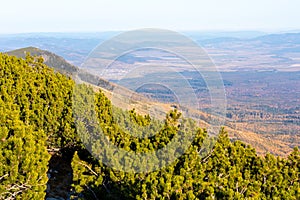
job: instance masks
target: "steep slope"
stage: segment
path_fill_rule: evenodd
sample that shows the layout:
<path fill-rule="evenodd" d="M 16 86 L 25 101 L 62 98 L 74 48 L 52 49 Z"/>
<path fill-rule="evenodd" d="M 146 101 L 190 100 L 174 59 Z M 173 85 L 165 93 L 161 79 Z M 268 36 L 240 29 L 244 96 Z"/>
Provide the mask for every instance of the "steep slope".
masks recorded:
<path fill-rule="evenodd" d="M 111 83 L 94 75 L 84 71 L 73 65 L 67 62 L 64 58 L 53 53 L 48 51 L 33 47 L 25 47 L 27 48 L 23 48 L 7 52 L 5 52 L 9 55 L 13 55 L 17 57 L 25 58 L 27 53 L 30 53 L 30 55 L 35 56 L 42 56 L 46 65 L 58 71 L 63 74 L 71 77 L 75 77 L 78 76 L 81 80 L 91 84 L 96 85 L 106 90 L 111 90 L 115 87 Z"/>
<path fill-rule="evenodd" d="M 58 71 L 63 74 L 68 76 L 75 80 L 79 79 L 81 81 L 93 86 L 97 90 L 101 89 L 110 99 L 114 99 L 114 103 L 119 107 L 130 109 L 132 109 L 134 106 L 139 113 L 146 114 L 148 109 L 151 108 L 155 111 L 152 112 L 160 113 L 159 118 L 164 118 L 165 114 L 171 109 L 171 105 L 166 104 L 162 104 L 149 99 L 141 95 L 126 88 L 117 85 L 99 77 L 75 66 L 67 62 L 64 58 L 53 53 L 48 51 L 33 47 L 29 47 L 6 52 L 9 55 L 13 55 L 17 57 L 25 58 L 27 53 L 29 53 L 33 56 L 42 56 L 46 65 Z"/>
<path fill-rule="evenodd" d="M 88 139 L 93 147 L 90 152 L 103 154 L 120 164 L 117 168 L 112 168 L 104 164 L 91 155 L 80 143 L 73 119 L 74 113 L 87 114 L 85 109 L 76 110 L 72 105 L 72 96 L 74 81 L 46 66 L 42 61 L 31 56 L 27 56 L 25 60 L 0 53 L 0 149 L 0 199 L 44 199 L 45 195 L 47 200 L 54 199 L 201 199 L 299 199 L 299 180 L 300 158 L 299 150 L 295 149 L 287 158 L 276 158 L 271 155 L 266 155 L 264 159 L 258 156 L 253 148 L 238 141 L 231 142 L 223 128 L 212 151 L 204 158 L 199 157 L 199 150 L 207 133 L 204 129 L 195 130 L 194 124 L 184 120 L 179 122 L 180 113 L 173 111 L 168 114 L 162 127 L 154 137 L 146 140 L 134 137 L 130 133 L 135 132 L 140 134 L 140 129 L 121 130 L 119 125 L 130 121 L 133 126 L 138 125 L 144 126 L 151 123 L 148 117 L 140 116 L 133 112 L 125 112 L 119 109 L 119 118 L 115 119 L 111 114 L 113 108 L 109 99 L 101 92 L 93 93 L 93 88 L 81 83 L 78 98 L 80 105 L 87 104 L 86 94 L 95 94 L 96 107 L 96 113 L 99 124 L 106 136 Z M 100 142 L 107 138 L 118 147 L 130 152 L 141 153 L 146 153 L 160 149 L 173 140 L 175 134 L 185 135 L 190 132 L 196 133 L 194 141 L 185 153 L 166 166 L 166 161 L 177 154 L 168 154 L 164 157 L 144 162 L 131 156 L 119 157 L 113 148 L 105 148 Z M 134 173 L 121 171 L 122 167 L 138 169 L 148 169 L 152 166 L 162 166 L 156 170 L 145 173 Z M 52 146 L 56 146 L 61 148 L 60 154 L 52 155 L 48 165 L 49 156 L 47 150 Z M 78 129 L 87 130 L 91 117 L 85 115 L 82 119 L 82 126 L 77 126 Z M 151 128 L 160 127 L 159 124 L 153 123 Z M 177 145 L 181 145 L 179 136 Z"/>
<path fill-rule="evenodd" d="M 83 81 L 92 86 L 97 90 L 101 89 L 108 98 L 118 107 L 129 110 L 135 108 L 136 111 L 141 114 L 148 114 L 149 112 L 155 113 L 155 118 L 163 119 L 166 113 L 173 108 L 171 104 L 163 103 L 155 101 L 128 89 L 117 85 L 72 65 L 63 58 L 51 52 L 32 47 L 27 47 L 29 48 L 18 49 L 7 53 L 19 57 L 25 57 L 28 51 L 31 55 L 41 56 L 44 58 L 45 64 L 64 74 L 72 77 L 73 78 L 79 77 L 81 81 Z M 229 132 L 230 137 L 234 140 L 240 140 L 252 145 L 256 149 L 259 154 L 264 154 L 268 152 L 281 156 L 286 156 L 290 151 L 291 153 L 293 147 L 299 145 L 294 140 L 298 141 L 298 136 L 290 137 L 292 136 L 285 136 L 263 135 L 248 131 L 241 130 L 234 128 L 234 124 L 227 122 L 225 127 Z M 189 112 L 195 113 L 195 115 L 199 121 L 199 126 L 207 128 L 209 120 L 212 117 L 218 119 L 214 116 L 209 116 L 208 114 L 201 111 L 189 110 Z"/>
<path fill-rule="evenodd" d="M 28 48 L 24 48 L 6 52 L 9 55 L 13 55 L 17 57 L 20 57 L 25 58 L 26 54 L 29 53 L 33 56 L 42 56 L 44 59 L 44 63 L 47 65 L 64 74 L 72 74 L 77 72 L 78 70 L 78 68 L 65 61 L 65 59 L 51 52 L 37 48 L 33 47 L 26 47 Z"/>

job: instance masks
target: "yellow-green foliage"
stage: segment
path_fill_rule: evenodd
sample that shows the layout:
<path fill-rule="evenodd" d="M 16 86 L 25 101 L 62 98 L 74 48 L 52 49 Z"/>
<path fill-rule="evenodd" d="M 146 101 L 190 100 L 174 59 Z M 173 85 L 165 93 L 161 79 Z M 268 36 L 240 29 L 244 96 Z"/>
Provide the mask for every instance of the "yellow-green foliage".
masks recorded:
<path fill-rule="evenodd" d="M 71 98 L 73 85 L 73 81 L 66 77 L 56 72 L 44 65 L 42 58 L 34 58 L 27 54 L 26 59 L 21 59 L 3 54 L 0 54 L 0 150 L 0 199 L 43 199 L 45 196 L 46 184 L 48 180 L 46 173 L 48 169 L 48 163 L 50 156 L 47 149 L 70 146 L 76 142 L 75 137 L 75 131 L 72 116 Z"/>
<path fill-rule="evenodd" d="M 35 58 L 28 55 L 25 60 L 9 56 L 0 53 L 0 199 L 44 199 L 47 179 L 46 175 L 49 156 L 47 149 L 57 148 L 67 150 L 68 155 L 74 153 L 71 165 L 73 170 L 73 197 L 81 199 L 296 199 L 300 199 L 300 154 L 297 148 L 286 158 L 280 158 L 268 154 L 264 158 L 258 156 L 253 148 L 239 141 L 230 141 L 226 132 L 222 129 L 214 147 L 204 158 L 199 156 L 200 150 L 207 133 L 204 129 L 197 128 L 192 120 L 182 118 L 181 114 L 176 110 L 171 111 L 167 114 L 164 122 L 160 122 L 147 116 L 138 115 L 135 110 L 125 111 L 114 107 L 101 91 L 94 93 L 93 89 L 85 85 L 81 85 L 75 88 L 76 93 L 73 97 L 74 82 L 65 76 L 55 72 L 43 64 L 42 58 Z M 195 137 L 192 144 L 185 153 L 169 165 L 155 171 L 146 173 L 125 172 L 113 169 L 105 165 L 93 156 L 103 153 L 108 158 L 115 153 L 110 149 L 103 149 L 102 138 L 96 132 L 101 129 L 105 136 L 111 143 L 129 152 L 144 153 L 155 151 L 164 147 L 179 134 L 184 135 L 193 132 Z M 92 116 L 84 115 L 86 106 L 89 101 L 95 103 L 94 107 L 88 108 L 93 110 L 98 126 L 85 126 L 92 123 L 97 125 Z M 139 127 L 148 126 L 152 136 L 147 138 L 137 137 L 141 133 Z M 80 142 L 77 132 L 81 133 L 80 137 L 90 148 L 93 152 L 88 152 Z M 128 159 L 125 165 L 133 165 L 141 161 Z M 77 116 L 81 115 L 85 118 L 76 121 L 76 126 L 72 115 Z M 93 141 L 88 133 L 88 129 L 95 129 Z M 116 163 L 124 164 L 124 160 L 116 158 Z M 160 164 L 172 158 L 165 157 Z M 179 139 L 177 143 L 180 148 L 181 141 Z M 126 129 L 121 127 L 131 127 Z"/>
<path fill-rule="evenodd" d="M 295 149 L 287 159 L 268 155 L 264 158 L 259 157 L 253 148 L 239 141 L 230 141 L 226 132 L 222 129 L 214 147 L 207 156 L 200 158 L 199 153 L 202 144 L 207 134 L 206 130 L 200 129 L 189 129 L 195 131 L 194 141 L 187 151 L 172 164 L 156 171 L 147 173 L 127 173 L 109 168 L 91 157 L 84 156 L 78 157 L 76 153 L 73 159 L 74 179 L 74 185 L 76 191 L 88 199 L 128 199 L 295 199 L 299 199 L 300 195 L 299 191 L 300 185 L 299 179 L 300 161 L 299 150 Z M 140 153 L 156 150 L 163 147 L 188 124 L 186 120 L 182 120 L 179 112 L 175 110 L 168 114 L 164 123 L 155 122 L 153 130 L 157 130 L 155 126 L 161 129 L 152 137 L 144 139 L 134 137 L 129 134 L 137 131 L 134 124 L 129 132 L 120 127 L 129 122 L 143 126 L 151 124 L 148 116 L 139 116 L 134 110 L 128 111 L 123 111 L 112 106 L 110 101 L 105 97 L 103 92 L 95 93 L 97 115 L 101 127 L 103 131 L 115 145 L 126 150 Z M 106 152 L 107 155 L 114 155 L 109 149 L 101 149 L 101 145 L 92 153 Z M 85 92 L 89 89 L 85 87 Z"/>

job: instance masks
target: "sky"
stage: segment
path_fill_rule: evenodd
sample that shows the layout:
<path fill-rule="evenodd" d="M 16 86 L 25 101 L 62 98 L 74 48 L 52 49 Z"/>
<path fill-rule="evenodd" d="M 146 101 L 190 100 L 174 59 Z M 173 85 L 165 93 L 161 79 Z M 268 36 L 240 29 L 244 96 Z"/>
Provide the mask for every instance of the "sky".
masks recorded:
<path fill-rule="evenodd" d="M 118 30 L 129 30 L 143 28 L 162 28 L 174 30 L 215 30 L 230 31 L 249 30 L 272 31 L 300 30 L 300 0 L 190 0 L 53 0 L 49 1 L 35 0 L 4 0 L 1 2 L 0 21 L 0 34 L 15 33 L 42 32 L 92 32 Z"/>

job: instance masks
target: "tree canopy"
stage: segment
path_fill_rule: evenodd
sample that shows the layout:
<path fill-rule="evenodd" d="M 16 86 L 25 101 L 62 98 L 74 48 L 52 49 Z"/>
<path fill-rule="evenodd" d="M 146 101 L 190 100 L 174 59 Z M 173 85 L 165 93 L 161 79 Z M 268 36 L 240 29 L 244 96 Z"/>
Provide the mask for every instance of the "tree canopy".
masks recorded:
<path fill-rule="evenodd" d="M 297 147 L 287 158 L 276 157 L 270 154 L 263 156 L 258 156 L 253 148 L 240 141 L 231 141 L 226 131 L 222 128 L 213 149 L 204 157 L 200 157 L 199 153 L 204 140 L 208 135 L 206 130 L 196 126 L 192 120 L 183 118 L 176 109 L 169 112 L 166 116 L 164 121 L 153 119 L 148 115 L 142 116 L 134 110 L 124 110 L 114 107 L 104 93 L 84 84 L 76 86 L 72 79 L 53 70 L 43 64 L 43 59 L 27 55 L 25 60 L 4 54 L 0 54 L 0 181 L 0 199 L 44 199 L 46 194 L 47 174 L 50 157 L 56 149 L 72 158 L 70 162 L 73 172 L 73 181 L 70 196 L 74 199 L 300 199 L 300 153 Z M 83 130 L 89 132 L 92 127 L 87 125 L 95 120 L 88 115 L 83 119 L 75 121 L 76 114 L 84 114 L 85 110 L 81 108 L 89 101 L 93 102 L 97 125 L 112 144 L 129 152 L 144 153 L 156 151 L 163 148 L 179 134 L 184 135 L 191 131 L 195 136 L 193 141 L 186 151 L 170 164 L 154 171 L 142 173 L 126 172 L 107 166 L 97 159 L 96 155 L 103 154 L 108 157 L 114 154 L 111 149 L 103 149 L 101 144 L 104 139 L 95 134 L 92 142 L 89 135 L 82 134 Z M 131 159 L 125 161 L 120 158 L 114 162 L 135 167 L 140 161 Z M 140 127 L 147 127 L 151 136 L 143 139 Z M 74 100 L 74 87 L 76 91 L 76 109 L 72 104 Z M 173 158 L 165 156 L 165 160 L 152 162 L 163 162 Z M 90 149 L 85 145 L 90 144 Z M 121 127 L 131 127 L 126 129 Z"/>

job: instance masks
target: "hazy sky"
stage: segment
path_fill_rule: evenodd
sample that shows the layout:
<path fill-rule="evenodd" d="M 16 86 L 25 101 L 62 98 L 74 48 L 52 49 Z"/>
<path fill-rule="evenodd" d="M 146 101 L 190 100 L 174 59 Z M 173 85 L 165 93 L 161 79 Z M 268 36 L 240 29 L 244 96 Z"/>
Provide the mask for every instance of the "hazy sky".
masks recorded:
<path fill-rule="evenodd" d="M 49 1 L 37 0 L 1 0 L 0 23 L 0 33 L 41 32 L 78 32 L 100 31 L 111 30 L 124 30 L 140 28 L 165 28 L 175 30 L 265 30 L 287 30 L 300 29 L 300 0 L 192 0 L 53 0 Z"/>

